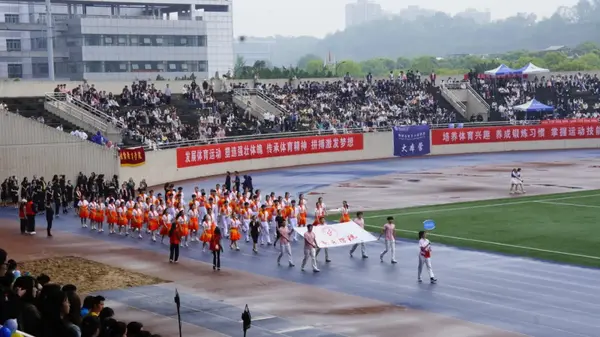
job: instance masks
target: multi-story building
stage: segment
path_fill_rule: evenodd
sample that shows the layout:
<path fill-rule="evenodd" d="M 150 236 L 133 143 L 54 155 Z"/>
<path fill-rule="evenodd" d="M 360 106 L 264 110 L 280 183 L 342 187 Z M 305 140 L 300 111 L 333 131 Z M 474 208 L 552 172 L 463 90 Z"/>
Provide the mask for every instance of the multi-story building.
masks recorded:
<path fill-rule="evenodd" d="M 52 78 L 54 74 L 58 79 L 86 80 L 142 80 L 160 77 L 167 79 L 194 75 L 198 78 L 210 78 L 217 72 L 221 75 L 233 70 L 234 62 L 233 43 L 232 0 L 79 0 L 75 2 L 68 0 L 53 0 L 51 6 L 46 6 L 42 0 L 28 0 L 24 2 L 0 4 L 0 78 Z M 53 42 L 49 49 L 49 41 Z"/>
<path fill-rule="evenodd" d="M 345 14 L 346 28 L 354 26 L 363 24 L 374 20 L 381 19 L 384 15 L 381 5 L 367 0 L 359 0 L 355 3 L 347 4 L 345 8 Z"/>

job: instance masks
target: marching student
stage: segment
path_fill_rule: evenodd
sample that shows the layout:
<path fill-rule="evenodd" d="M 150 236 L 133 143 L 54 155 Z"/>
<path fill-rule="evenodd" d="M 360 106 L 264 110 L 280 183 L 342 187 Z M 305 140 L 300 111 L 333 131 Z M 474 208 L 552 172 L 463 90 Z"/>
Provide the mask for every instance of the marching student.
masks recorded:
<path fill-rule="evenodd" d="M 427 269 L 430 279 L 430 283 L 435 284 L 437 281 L 432 270 L 430 259 L 431 255 L 431 246 L 430 242 L 427 238 L 427 234 L 425 231 L 421 231 L 418 233 L 419 237 L 419 245 L 420 251 L 419 255 L 418 272 L 418 282 L 421 283 L 422 281 L 421 276 L 423 265 L 425 265 Z"/>
<path fill-rule="evenodd" d="M 349 210 L 349 206 L 347 202 L 345 201 L 343 201 L 343 206 L 342 204 L 341 212 L 340 223 L 350 222 L 351 220 Z"/>
<path fill-rule="evenodd" d="M 203 231 L 200 237 L 200 241 L 202 241 L 202 252 L 206 252 L 206 246 L 210 244 L 210 241 L 213 234 L 212 221 L 209 214 L 205 214 L 203 218 L 202 225 L 202 229 Z"/>
<path fill-rule="evenodd" d="M 299 209 L 297 205 L 295 200 L 291 200 L 291 203 L 287 206 L 286 207 L 286 214 L 285 214 L 288 222 L 288 226 L 290 230 L 290 232 L 292 236 L 292 239 L 295 243 L 297 240 L 297 233 L 294 229 L 298 226 L 298 216 L 299 212 L 298 211 Z"/>
<path fill-rule="evenodd" d="M 253 213 L 253 212 L 248 202 L 244 202 L 239 212 L 242 218 L 242 230 L 245 234 L 245 241 L 248 242 L 250 241 L 250 223 L 252 219 Z"/>
<path fill-rule="evenodd" d="M 316 248 L 317 250 L 316 236 L 313 230 L 313 225 L 309 224 L 307 227 L 307 231 L 304 235 L 304 257 L 301 265 L 301 269 L 303 272 L 307 261 L 310 257 L 313 270 L 313 272 L 320 272 L 317 266 L 316 257 Z"/>
<path fill-rule="evenodd" d="M 380 255 L 380 259 L 382 263 L 385 255 L 391 249 L 391 263 L 396 264 L 397 262 L 395 256 L 395 236 L 394 238 L 395 230 L 394 217 L 389 216 L 387 219 L 387 223 L 383 227 L 382 233 L 378 239 L 379 240 L 383 234 L 385 237 L 385 249 Z"/>
<path fill-rule="evenodd" d="M 79 201 L 77 205 L 78 209 L 78 213 L 80 218 L 81 224 L 83 228 L 87 228 L 88 227 L 87 222 L 87 220 L 89 216 L 88 206 L 89 204 L 87 200 L 82 196 L 81 196 Z"/>
<path fill-rule="evenodd" d="M 359 245 L 360 245 L 362 258 L 364 259 L 368 258 L 367 254 L 366 253 L 366 247 L 364 242 L 354 244 L 350 251 L 350 257 L 353 257 L 353 254 Z M 364 229 L 365 223 L 364 224 L 363 212 L 357 212 L 356 217 L 353 221 L 357 224 L 362 228 Z"/>
<path fill-rule="evenodd" d="M 332 261 L 329 259 L 328 248 L 323 248 L 323 249 L 325 253 L 325 262 L 328 263 Z M 325 217 L 323 216 L 318 219 L 318 226 L 326 225 Z M 317 248 L 316 251 L 315 257 L 317 257 L 319 254 L 321 250 L 321 248 Z"/>
<path fill-rule="evenodd" d="M 46 211 L 47 229 L 47 237 L 52 237 L 51 231 L 52 229 L 52 225 L 54 217 L 55 211 L 52 206 L 49 199 L 46 202 Z"/>
<path fill-rule="evenodd" d="M 268 211 L 267 210 L 267 205 L 263 204 L 258 214 L 258 217 L 261 224 L 260 239 L 260 244 L 264 246 L 265 238 L 266 240 L 268 245 L 271 245 L 271 239 L 269 233 L 269 224 L 268 220 L 270 215 Z"/>
<path fill-rule="evenodd" d="M 280 252 L 277 259 L 277 264 L 280 265 L 281 258 L 284 256 L 284 250 L 288 257 L 289 268 L 294 266 L 292 259 L 292 256 L 290 240 L 290 236 L 294 230 L 290 230 L 286 225 L 285 222 L 280 222 L 277 229 L 279 233 L 280 247 Z"/>
<path fill-rule="evenodd" d="M 156 243 L 156 232 L 159 228 L 159 216 L 160 218 L 159 212 L 156 211 L 154 205 L 150 205 L 149 207 L 148 216 L 148 228 L 151 234 L 151 240 Z"/>
<path fill-rule="evenodd" d="M 230 247 L 233 251 L 234 248 L 237 251 L 241 250 L 240 249 L 237 243 L 241 238 L 240 230 L 241 226 L 241 222 L 236 214 L 233 214 L 231 221 L 230 219 L 229 228 Z"/>

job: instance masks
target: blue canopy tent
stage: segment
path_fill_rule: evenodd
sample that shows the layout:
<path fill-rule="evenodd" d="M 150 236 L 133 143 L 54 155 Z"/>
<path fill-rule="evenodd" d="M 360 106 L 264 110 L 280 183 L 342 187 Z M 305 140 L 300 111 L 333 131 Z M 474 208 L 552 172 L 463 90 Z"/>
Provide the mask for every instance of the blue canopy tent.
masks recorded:
<path fill-rule="evenodd" d="M 502 76 L 516 74 L 516 70 L 510 68 L 504 64 L 501 64 L 501 65 L 494 69 L 490 70 L 484 72 L 485 75 L 496 76 Z"/>
<path fill-rule="evenodd" d="M 530 62 L 531 63 L 529 63 L 523 67 L 516 70 L 516 73 L 523 75 L 533 74 L 546 73 L 550 72 L 550 70 L 548 69 L 539 67 Z"/>
<path fill-rule="evenodd" d="M 554 107 L 543 104 L 535 99 L 521 105 L 515 106 L 514 109 L 515 111 L 530 112 L 550 112 L 554 111 Z"/>

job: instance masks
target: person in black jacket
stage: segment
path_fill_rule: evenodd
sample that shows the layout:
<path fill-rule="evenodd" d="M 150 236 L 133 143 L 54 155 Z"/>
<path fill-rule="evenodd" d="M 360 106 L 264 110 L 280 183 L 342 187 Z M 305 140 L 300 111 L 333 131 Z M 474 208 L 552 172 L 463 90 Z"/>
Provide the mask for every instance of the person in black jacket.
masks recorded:
<path fill-rule="evenodd" d="M 257 220 L 256 215 L 252 215 L 249 225 L 250 236 L 251 236 L 253 243 L 253 249 L 254 253 L 257 253 L 257 245 L 261 229 L 261 225 L 260 221 Z"/>
<path fill-rule="evenodd" d="M 50 200 L 48 200 L 46 204 L 45 211 L 46 218 L 47 222 L 47 235 L 48 237 L 52 237 L 51 231 L 52 227 L 52 225 L 55 213 L 51 203 L 50 204 Z"/>
<path fill-rule="evenodd" d="M 231 172 L 227 171 L 225 180 L 224 187 L 227 191 L 231 191 Z"/>

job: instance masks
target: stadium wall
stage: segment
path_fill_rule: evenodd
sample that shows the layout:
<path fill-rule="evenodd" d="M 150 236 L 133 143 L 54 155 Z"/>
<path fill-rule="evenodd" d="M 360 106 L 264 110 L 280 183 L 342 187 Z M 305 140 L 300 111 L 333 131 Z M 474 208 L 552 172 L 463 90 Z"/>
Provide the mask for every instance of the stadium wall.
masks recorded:
<path fill-rule="evenodd" d="M 117 152 L 81 139 L 38 122 L 9 112 L 0 112 L 0 180 L 14 175 L 20 179 L 24 177 L 31 179 L 34 175 L 50 180 L 55 174 L 63 174 L 74 183 L 79 171 L 87 175 L 92 172 L 110 177 L 115 174 L 119 174 L 119 162 Z"/>
<path fill-rule="evenodd" d="M 133 167 L 122 167 L 120 176 L 124 179 L 131 177 L 137 182 L 145 178 L 149 186 L 158 185 L 170 182 L 220 175 L 227 171 L 236 171 L 245 172 L 276 168 L 291 167 L 315 164 L 321 164 L 394 158 L 394 141 L 392 132 L 382 132 L 380 133 L 370 133 L 362 135 L 363 147 L 359 150 L 353 150 L 334 152 L 302 154 L 257 159 L 243 160 L 178 168 L 182 162 L 177 153 L 178 149 L 159 150 L 146 153 L 146 162 L 143 166 Z M 600 148 L 600 137 L 590 139 L 498 142 L 490 143 L 439 145 L 432 145 L 430 155 L 452 155 L 469 153 L 505 152 L 512 151 L 557 150 L 591 148 Z M 226 143 L 219 145 L 225 147 L 235 147 L 236 143 Z M 191 148 L 193 152 L 204 147 L 200 146 Z M 185 152 L 187 148 L 179 148 L 180 155 Z M 399 166 L 402 159 L 398 158 Z"/>

